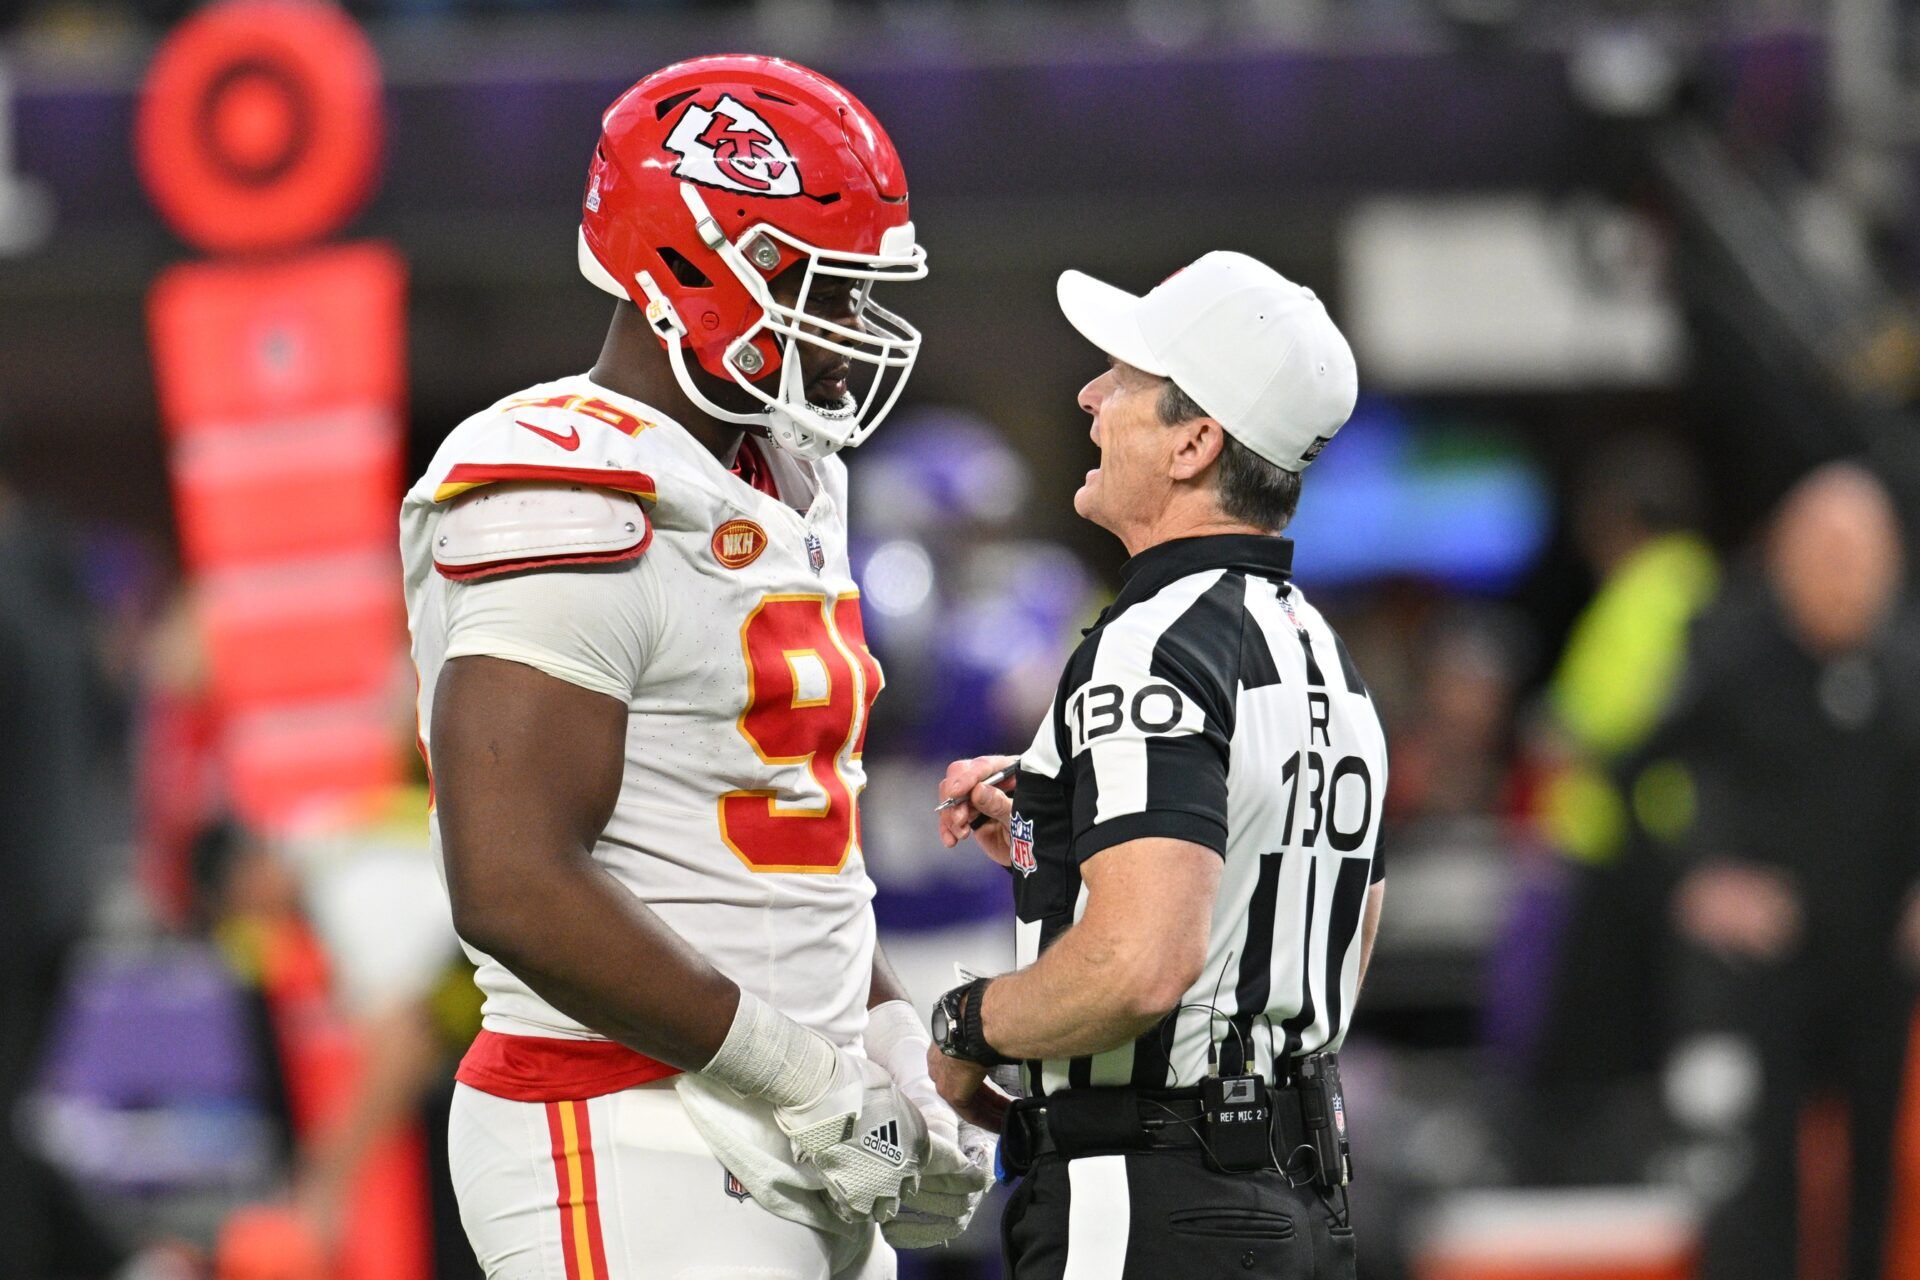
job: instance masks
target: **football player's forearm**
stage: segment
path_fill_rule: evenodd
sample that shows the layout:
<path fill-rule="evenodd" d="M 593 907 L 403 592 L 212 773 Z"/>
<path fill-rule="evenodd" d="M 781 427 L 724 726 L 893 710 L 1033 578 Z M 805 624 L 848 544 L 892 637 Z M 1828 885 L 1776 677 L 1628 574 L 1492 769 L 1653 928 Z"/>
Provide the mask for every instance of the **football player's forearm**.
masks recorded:
<path fill-rule="evenodd" d="M 562 872 L 546 861 L 536 889 L 515 894 L 470 941 L 494 957 L 555 1008 L 601 1034 L 660 1061 L 691 1071 L 705 1067 L 725 1040 L 739 1000 L 739 990 L 603 870 L 582 855 L 578 864 Z"/>
<path fill-rule="evenodd" d="M 893 1000 L 911 1001 L 909 994 L 885 955 L 884 951 L 876 942 L 873 958 L 868 1007 L 873 1008 Z"/>
<path fill-rule="evenodd" d="M 508 660 L 473 655 L 449 660 L 437 680 L 431 747 L 438 797 L 436 816 L 456 930 L 465 941 L 498 960 L 549 1003 L 597 1032 L 674 1066 L 702 1068 L 723 1043 L 738 1003 L 738 989 L 672 932 L 658 917 L 593 861 L 591 852 L 611 816 L 622 782 L 628 714 L 621 703 Z"/>

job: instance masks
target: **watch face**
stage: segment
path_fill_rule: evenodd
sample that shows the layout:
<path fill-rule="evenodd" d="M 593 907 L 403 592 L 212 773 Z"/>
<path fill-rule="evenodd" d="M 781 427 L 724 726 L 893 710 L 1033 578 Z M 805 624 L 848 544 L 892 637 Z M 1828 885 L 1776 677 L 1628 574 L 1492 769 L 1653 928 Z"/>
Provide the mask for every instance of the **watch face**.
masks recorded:
<path fill-rule="evenodd" d="M 944 1001 L 934 1007 L 931 1018 L 931 1033 L 935 1043 L 944 1048 L 949 1042 L 951 1027 L 949 1015 Z"/>

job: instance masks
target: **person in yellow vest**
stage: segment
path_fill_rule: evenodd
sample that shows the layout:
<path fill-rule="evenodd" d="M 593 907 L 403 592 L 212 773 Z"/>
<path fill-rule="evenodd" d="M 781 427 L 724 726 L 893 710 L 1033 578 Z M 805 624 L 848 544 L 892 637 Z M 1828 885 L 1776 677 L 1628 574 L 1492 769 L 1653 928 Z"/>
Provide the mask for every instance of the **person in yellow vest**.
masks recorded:
<path fill-rule="evenodd" d="M 1589 460 L 1574 513 L 1576 540 L 1601 584 L 1575 623 L 1548 687 L 1549 718 L 1567 758 L 1543 797 L 1542 824 L 1555 847 L 1585 863 L 1606 863 L 1618 856 L 1632 816 L 1659 836 L 1685 824 L 1684 798 L 1662 774 L 1636 777 L 1634 793 L 1624 796 L 1610 773 L 1648 739 L 1669 702 L 1680 672 L 1689 627 L 1718 589 L 1719 569 L 1715 554 L 1697 530 L 1699 517 L 1694 470 L 1685 453 L 1661 437 L 1632 436 L 1602 449 Z"/>
<path fill-rule="evenodd" d="M 1544 728 L 1531 745 L 1545 760 L 1532 808 L 1536 830 L 1556 856 L 1535 867 L 1554 906 L 1517 915 L 1510 929 L 1538 969 L 1506 982 L 1532 988 L 1530 1021 L 1508 1030 L 1506 1049 L 1538 1110 L 1522 1131 L 1542 1140 L 1521 1145 L 1526 1175 L 1551 1179 L 1590 1169 L 1602 1176 L 1637 1177 L 1635 1143 L 1621 1137 L 1658 1123 L 1659 1045 L 1647 1029 L 1645 1011 L 1659 985 L 1669 867 L 1652 850 L 1679 837 L 1691 822 L 1691 786 L 1681 766 L 1642 758 L 1679 685 L 1691 625 L 1719 589 L 1717 557 L 1699 532 L 1698 487 L 1689 457 L 1667 438 L 1635 434 L 1598 448 L 1582 470 L 1572 509 L 1573 532 L 1600 585 L 1575 622 L 1546 690 Z"/>

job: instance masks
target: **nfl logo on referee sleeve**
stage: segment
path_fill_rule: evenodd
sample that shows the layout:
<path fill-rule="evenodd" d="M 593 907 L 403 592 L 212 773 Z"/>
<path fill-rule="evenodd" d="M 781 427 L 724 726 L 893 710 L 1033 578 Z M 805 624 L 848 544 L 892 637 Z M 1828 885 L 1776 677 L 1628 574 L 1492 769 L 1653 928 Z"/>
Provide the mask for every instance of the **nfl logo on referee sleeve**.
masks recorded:
<path fill-rule="evenodd" d="M 1032 819 L 1023 817 L 1016 812 L 1011 817 L 1011 866 L 1023 875 L 1030 875 L 1037 869 L 1033 846 L 1034 824 Z"/>

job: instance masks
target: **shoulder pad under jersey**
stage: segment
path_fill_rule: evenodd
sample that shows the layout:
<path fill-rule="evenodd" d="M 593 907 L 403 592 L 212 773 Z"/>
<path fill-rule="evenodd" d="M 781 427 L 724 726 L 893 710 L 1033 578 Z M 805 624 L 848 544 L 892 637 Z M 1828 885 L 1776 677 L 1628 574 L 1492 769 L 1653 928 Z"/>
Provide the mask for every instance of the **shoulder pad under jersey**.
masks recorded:
<path fill-rule="evenodd" d="M 514 480 L 491 483 L 453 498 L 436 526 L 433 549 L 435 569 L 448 579 L 465 580 L 537 568 L 611 563 L 638 558 L 645 551 L 653 536 L 645 510 L 635 494 L 593 485 L 567 485 L 551 481 Z"/>

